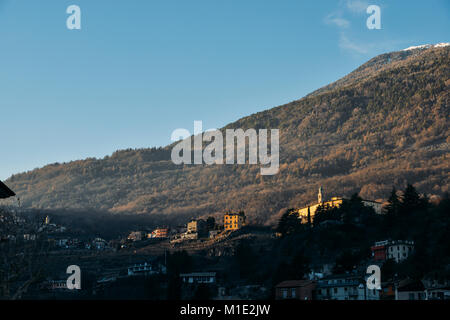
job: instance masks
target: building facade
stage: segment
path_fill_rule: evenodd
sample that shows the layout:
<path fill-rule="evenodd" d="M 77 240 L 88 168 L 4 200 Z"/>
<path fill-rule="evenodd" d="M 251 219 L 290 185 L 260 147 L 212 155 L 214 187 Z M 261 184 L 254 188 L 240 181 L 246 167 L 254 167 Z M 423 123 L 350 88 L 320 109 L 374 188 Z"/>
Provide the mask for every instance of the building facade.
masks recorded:
<path fill-rule="evenodd" d="M 408 258 L 414 249 L 414 241 L 406 241 L 402 240 L 392 241 L 386 240 L 384 241 L 380 241 L 375 243 L 371 248 L 372 256 L 375 261 L 384 261 L 390 259 L 394 260 L 398 263 Z"/>
<path fill-rule="evenodd" d="M 386 248 L 387 250 L 387 259 L 392 259 L 396 261 L 397 263 L 408 258 L 408 257 L 412 252 L 414 248 L 414 242 L 412 241 L 404 241 L 401 240 L 397 241 L 392 241 L 388 244 Z"/>
<path fill-rule="evenodd" d="M 169 235 L 169 229 L 167 228 L 158 228 L 154 230 L 153 229 L 152 233 L 148 234 L 148 238 L 157 238 L 155 239 L 167 238 Z"/>
<path fill-rule="evenodd" d="M 371 247 L 372 257 L 375 261 L 383 261 L 387 260 L 386 250 L 386 246 L 388 243 L 388 241 L 379 241 L 381 242 L 377 242 Z"/>
<path fill-rule="evenodd" d="M 425 287 L 421 281 L 409 279 L 406 279 L 399 282 L 396 289 L 396 300 L 425 300 L 426 296 Z"/>
<path fill-rule="evenodd" d="M 131 241 L 139 241 L 143 240 L 144 234 L 144 232 L 140 231 L 133 231 L 128 235 L 127 239 Z"/>
<path fill-rule="evenodd" d="M 151 275 L 165 273 L 165 266 L 157 265 L 153 263 L 153 264 L 149 262 L 145 262 L 143 263 L 135 264 L 131 266 L 128 267 L 128 276 L 134 276 Z"/>
<path fill-rule="evenodd" d="M 316 300 L 380 300 L 380 291 L 368 289 L 367 287 L 365 278 L 357 275 L 347 274 L 342 275 L 336 275 L 317 280 L 316 292 L 315 290 Z"/>
<path fill-rule="evenodd" d="M 450 300 L 450 287 L 448 286 L 444 287 L 434 288 L 429 288 L 425 290 L 426 296 L 426 300 Z"/>
<path fill-rule="evenodd" d="M 245 227 L 246 219 L 245 214 L 242 212 L 238 213 L 228 213 L 224 215 L 224 230 L 227 231 L 235 231 L 241 229 L 244 225 Z"/>
<path fill-rule="evenodd" d="M 324 206 L 333 207 L 338 207 L 342 205 L 343 201 L 348 199 L 337 197 L 332 197 L 330 200 L 326 201 L 324 195 L 322 186 L 321 188 L 320 186 L 318 194 L 318 201 L 316 204 L 312 204 L 299 209 L 297 211 L 299 219 L 301 219 L 302 223 L 306 223 L 309 221 L 313 221 L 315 213 L 316 213 L 317 209 L 320 205 Z M 370 200 L 362 200 L 363 204 L 366 206 L 372 207 L 377 214 L 382 214 L 382 204 L 378 202 Z"/>
<path fill-rule="evenodd" d="M 216 282 L 216 273 L 214 272 L 199 272 L 195 273 L 188 273 L 180 274 L 180 277 L 183 283 L 188 284 L 215 284 Z"/>
<path fill-rule="evenodd" d="M 201 219 L 195 220 L 197 219 L 192 219 L 187 225 L 187 233 L 191 234 L 196 233 L 200 236 L 204 235 L 207 231 L 207 226 L 206 221 L 205 221 Z"/>
<path fill-rule="evenodd" d="M 287 280 L 289 281 L 284 281 L 278 284 L 275 288 L 275 296 L 277 300 L 288 299 L 309 300 L 313 300 L 313 294 L 316 284 L 314 281 L 306 280 Z"/>

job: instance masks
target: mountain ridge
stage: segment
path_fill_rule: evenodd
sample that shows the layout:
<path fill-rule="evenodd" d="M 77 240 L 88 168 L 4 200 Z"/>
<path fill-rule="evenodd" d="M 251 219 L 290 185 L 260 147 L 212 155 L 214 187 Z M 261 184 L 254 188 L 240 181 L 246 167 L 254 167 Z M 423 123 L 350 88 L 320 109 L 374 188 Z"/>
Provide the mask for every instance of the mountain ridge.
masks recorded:
<path fill-rule="evenodd" d="M 432 48 L 386 53 L 373 58 L 346 76 L 296 101 L 250 115 L 227 125 L 223 128 L 280 128 L 280 173 L 273 177 L 260 177 L 259 166 L 177 166 L 170 162 L 170 147 L 118 151 L 102 159 L 87 159 L 61 164 L 55 164 L 25 173 L 14 175 L 6 181 L 19 195 L 26 206 L 38 208 L 91 208 L 121 212 L 205 215 L 218 214 L 228 209 L 243 209 L 257 222 L 273 222 L 282 210 L 310 202 L 318 186 L 323 184 L 330 195 L 347 195 L 356 191 L 368 198 L 382 199 L 393 185 L 403 185 L 407 182 L 416 183 L 420 191 L 440 195 L 448 190 L 449 172 L 448 149 L 449 87 L 449 47 Z"/>

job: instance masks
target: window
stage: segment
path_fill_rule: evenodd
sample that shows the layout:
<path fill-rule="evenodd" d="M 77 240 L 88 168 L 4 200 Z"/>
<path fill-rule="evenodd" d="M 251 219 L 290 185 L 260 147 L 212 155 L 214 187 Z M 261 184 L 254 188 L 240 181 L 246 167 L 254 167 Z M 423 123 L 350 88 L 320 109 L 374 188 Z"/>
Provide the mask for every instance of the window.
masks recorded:
<path fill-rule="evenodd" d="M 338 290 L 339 289 L 335 288 L 333 289 L 333 290 L 336 295 Z"/>
<path fill-rule="evenodd" d="M 292 298 L 296 298 L 296 290 L 297 289 L 293 288 L 291 290 L 291 296 Z"/>
<path fill-rule="evenodd" d="M 287 297 L 287 289 L 282 289 L 282 295 L 283 299 L 286 299 Z"/>

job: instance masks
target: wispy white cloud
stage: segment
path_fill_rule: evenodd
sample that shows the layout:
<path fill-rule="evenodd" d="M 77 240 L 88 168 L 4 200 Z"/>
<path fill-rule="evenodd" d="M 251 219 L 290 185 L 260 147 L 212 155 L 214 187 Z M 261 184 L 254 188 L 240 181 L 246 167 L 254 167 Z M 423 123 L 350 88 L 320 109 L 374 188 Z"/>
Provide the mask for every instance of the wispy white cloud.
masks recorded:
<path fill-rule="evenodd" d="M 345 5 L 347 9 L 354 13 L 365 13 L 367 8 L 369 5 L 370 4 L 366 1 L 360 0 L 347 0 Z"/>
<path fill-rule="evenodd" d="M 349 39 L 345 33 L 341 33 L 340 35 L 339 42 L 339 47 L 344 50 L 348 50 L 359 54 L 367 54 L 369 51 L 369 47 L 365 44 L 358 43 Z"/>
<path fill-rule="evenodd" d="M 395 48 L 406 45 L 407 41 L 405 40 L 397 40 L 387 39 L 382 42 L 372 42 L 368 40 L 355 40 L 347 36 L 346 32 L 341 32 L 339 36 L 339 48 L 348 52 L 355 56 L 365 56 L 370 55 L 379 54 L 383 52 L 388 52 Z"/>
<path fill-rule="evenodd" d="M 324 20 L 325 23 L 330 25 L 334 25 L 340 28 L 347 28 L 350 26 L 350 22 L 348 20 L 341 17 L 341 14 L 337 13 L 332 13 L 328 15 L 327 15 Z"/>
<path fill-rule="evenodd" d="M 365 13 L 368 6 L 369 6 L 367 2 L 363 0 L 340 0 L 338 3 L 338 8 L 333 12 L 329 14 L 324 18 L 324 22 L 328 25 L 336 27 L 339 31 L 338 45 L 342 49 L 358 55 L 362 54 L 364 55 L 369 53 L 370 49 L 370 45 L 359 43 L 351 38 L 349 35 L 351 32 L 351 21 L 345 16 L 352 14 L 360 14 Z"/>

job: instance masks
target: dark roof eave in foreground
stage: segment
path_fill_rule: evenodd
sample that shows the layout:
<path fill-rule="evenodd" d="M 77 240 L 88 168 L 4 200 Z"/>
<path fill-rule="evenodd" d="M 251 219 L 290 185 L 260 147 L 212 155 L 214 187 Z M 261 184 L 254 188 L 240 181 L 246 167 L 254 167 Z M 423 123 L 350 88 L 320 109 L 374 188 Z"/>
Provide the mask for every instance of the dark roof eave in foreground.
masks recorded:
<path fill-rule="evenodd" d="M 17 195 L 10 189 L 1 181 L 0 182 L 0 199 L 4 199 L 15 196 Z"/>

